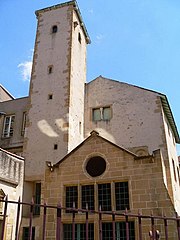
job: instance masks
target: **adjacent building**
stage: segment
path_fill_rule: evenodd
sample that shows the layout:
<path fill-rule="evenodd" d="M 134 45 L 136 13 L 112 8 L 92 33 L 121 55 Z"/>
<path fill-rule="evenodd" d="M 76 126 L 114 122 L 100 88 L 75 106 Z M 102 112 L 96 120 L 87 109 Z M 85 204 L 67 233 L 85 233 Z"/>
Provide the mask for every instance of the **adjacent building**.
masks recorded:
<path fill-rule="evenodd" d="M 37 21 L 37 29 L 29 94 L 26 98 L 15 99 L 1 86 L 0 91 L 0 126 L 1 134 L 0 147 L 25 158 L 25 169 L 23 198 L 25 202 L 30 202 L 33 195 L 36 203 L 46 201 L 50 204 L 56 204 L 60 200 L 63 205 L 71 208 L 74 201 L 78 208 L 84 208 L 87 202 L 92 209 L 98 209 L 100 204 L 106 210 L 122 211 L 126 208 L 133 213 L 140 208 L 146 213 L 151 211 L 155 214 L 162 214 L 162 210 L 168 215 L 172 215 L 176 212 L 180 213 L 180 171 L 175 145 L 180 143 L 180 139 L 173 115 L 167 98 L 164 94 L 100 76 L 86 84 L 86 46 L 91 42 L 76 1 L 71 1 L 36 11 Z M 42 220 L 38 209 L 34 214 L 33 225 L 35 239 L 40 239 L 42 234 L 41 229 Z M 28 209 L 23 208 L 22 233 L 23 237 L 28 229 Z M 63 217 L 64 231 L 64 240 L 69 230 L 70 216 L 64 212 Z M 91 216 L 91 234 L 97 239 L 96 219 Z M 47 234 L 47 239 L 55 239 L 55 231 L 52 227 Z M 137 236 L 135 221 L 132 225 L 133 239 Z M 84 225 L 82 216 L 78 216 L 79 222 L 79 230 Z M 52 226 L 53 217 L 49 217 L 48 224 Z M 173 225 L 170 233 L 173 238 Z M 109 219 L 104 219 L 107 224 Z"/>
<path fill-rule="evenodd" d="M 5 150 L 0 148 L 0 200 L 4 200 L 6 196 L 8 201 L 18 201 L 19 199 L 22 201 L 23 188 L 24 176 L 24 158 L 6 151 Z M 8 207 L 6 217 L 5 239 L 15 239 L 15 225 L 16 227 L 15 217 L 17 213 L 17 205 L 13 204 L 9 204 Z M 3 220 L 4 203 L 0 201 L 0 236 L 1 236 Z"/>

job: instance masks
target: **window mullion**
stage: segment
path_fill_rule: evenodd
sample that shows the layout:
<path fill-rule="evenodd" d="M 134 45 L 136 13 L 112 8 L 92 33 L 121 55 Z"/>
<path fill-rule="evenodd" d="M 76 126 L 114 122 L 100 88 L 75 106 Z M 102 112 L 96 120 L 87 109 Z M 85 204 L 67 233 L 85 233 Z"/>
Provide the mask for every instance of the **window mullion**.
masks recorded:
<path fill-rule="evenodd" d="M 9 126 L 9 137 L 11 133 L 10 132 L 11 132 L 12 120 L 13 116 L 10 116 Z"/>
<path fill-rule="evenodd" d="M 77 208 L 82 208 L 81 203 L 81 187 L 79 183 L 77 187 L 78 189 L 78 195 Z"/>
<path fill-rule="evenodd" d="M 10 137 L 10 132 L 11 120 L 11 115 L 9 118 L 8 126 L 7 137 Z"/>
<path fill-rule="evenodd" d="M 115 203 L 115 193 L 114 182 L 112 182 L 111 185 L 111 199 L 112 207 L 112 211 L 116 210 Z"/>

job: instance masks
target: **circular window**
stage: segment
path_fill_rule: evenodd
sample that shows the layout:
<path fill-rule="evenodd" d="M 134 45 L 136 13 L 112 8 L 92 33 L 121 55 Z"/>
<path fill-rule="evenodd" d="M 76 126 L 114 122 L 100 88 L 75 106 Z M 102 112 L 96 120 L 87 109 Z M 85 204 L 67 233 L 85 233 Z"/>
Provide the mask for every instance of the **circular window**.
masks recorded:
<path fill-rule="evenodd" d="M 87 163 L 86 168 L 87 173 L 92 177 L 96 177 L 99 176 L 105 172 L 106 168 L 106 162 L 103 158 L 99 156 L 95 156 L 95 157 L 90 158 Z"/>

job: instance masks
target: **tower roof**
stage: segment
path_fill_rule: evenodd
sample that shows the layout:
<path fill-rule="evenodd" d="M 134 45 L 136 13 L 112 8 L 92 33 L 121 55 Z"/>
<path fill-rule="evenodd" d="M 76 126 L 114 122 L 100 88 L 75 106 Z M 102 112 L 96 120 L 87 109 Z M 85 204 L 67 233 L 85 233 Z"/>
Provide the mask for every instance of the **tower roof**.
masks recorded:
<path fill-rule="evenodd" d="M 60 8 L 65 7 L 63 6 L 68 6 L 73 5 L 75 12 L 76 12 L 80 22 L 80 24 L 83 30 L 86 40 L 87 44 L 90 44 L 91 42 L 90 38 L 85 25 L 83 21 L 81 13 L 77 3 L 75 0 L 71 1 L 70 1 L 55 5 L 54 5 L 50 7 L 44 8 L 36 11 L 35 13 L 38 18 L 39 14 L 45 12 Z"/>

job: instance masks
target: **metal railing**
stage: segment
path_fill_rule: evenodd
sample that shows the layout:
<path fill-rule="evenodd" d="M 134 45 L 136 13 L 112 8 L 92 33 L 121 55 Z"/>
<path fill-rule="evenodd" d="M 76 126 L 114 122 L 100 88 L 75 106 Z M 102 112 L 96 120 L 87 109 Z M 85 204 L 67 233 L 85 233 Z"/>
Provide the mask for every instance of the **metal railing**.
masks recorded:
<path fill-rule="evenodd" d="M 98 212 L 93 210 L 88 210 L 88 205 L 86 209 L 68 208 L 62 207 L 61 204 L 54 205 L 42 204 L 35 204 L 33 199 L 31 203 L 27 203 L 19 201 L 9 201 L 7 195 L 4 200 L 0 200 L 0 202 L 3 202 L 3 211 L 1 225 L 1 240 L 5 240 L 5 233 L 6 223 L 8 216 L 7 211 L 11 204 L 16 205 L 16 213 L 14 217 L 15 227 L 15 233 L 14 240 L 23 239 L 21 235 L 20 239 L 20 230 L 21 210 L 23 206 L 29 206 L 28 227 L 29 231 L 27 240 L 33 240 L 33 216 L 35 207 L 39 207 L 41 211 L 41 230 L 42 234 L 38 239 L 46 240 L 47 228 L 48 220 L 47 222 L 48 211 L 52 211 L 55 216 L 55 231 L 53 239 L 60 240 L 64 239 L 63 233 L 64 215 L 68 216 L 70 220 L 69 224 L 71 225 L 71 240 L 77 240 L 76 231 L 76 220 L 80 213 L 84 219 L 83 223 L 85 227 L 84 237 L 79 239 L 86 240 L 90 239 L 88 234 L 89 230 L 89 226 L 93 219 L 97 219 L 98 226 L 98 230 L 93 239 L 104 240 L 113 240 L 122 239 L 127 240 L 136 239 L 140 240 L 149 239 L 155 240 L 160 239 L 170 240 L 175 239 L 180 240 L 180 218 L 176 213 L 174 217 L 162 216 L 156 216 L 152 214 L 148 215 L 143 215 L 140 211 L 136 214 L 132 214 L 130 211 L 126 210 L 124 212 L 108 211 L 101 211 L 101 207 Z M 108 219 L 108 221 L 111 225 L 111 233 L 112 233 L 110 237 L 103 237 L 103 226 L 105 219 L 105 215 Z M 117 221 L 123 222 L 125 227 L 123 232 L 125 232 L 124 237 L 118 238 L 117 233 L 116 225 Z M 134 228 L 135 234 L 133 237 L 130 234 L 130 222 L 134 222 L 135 230 Z M 147 224 L 149 230 L 147 232 Z"/>

